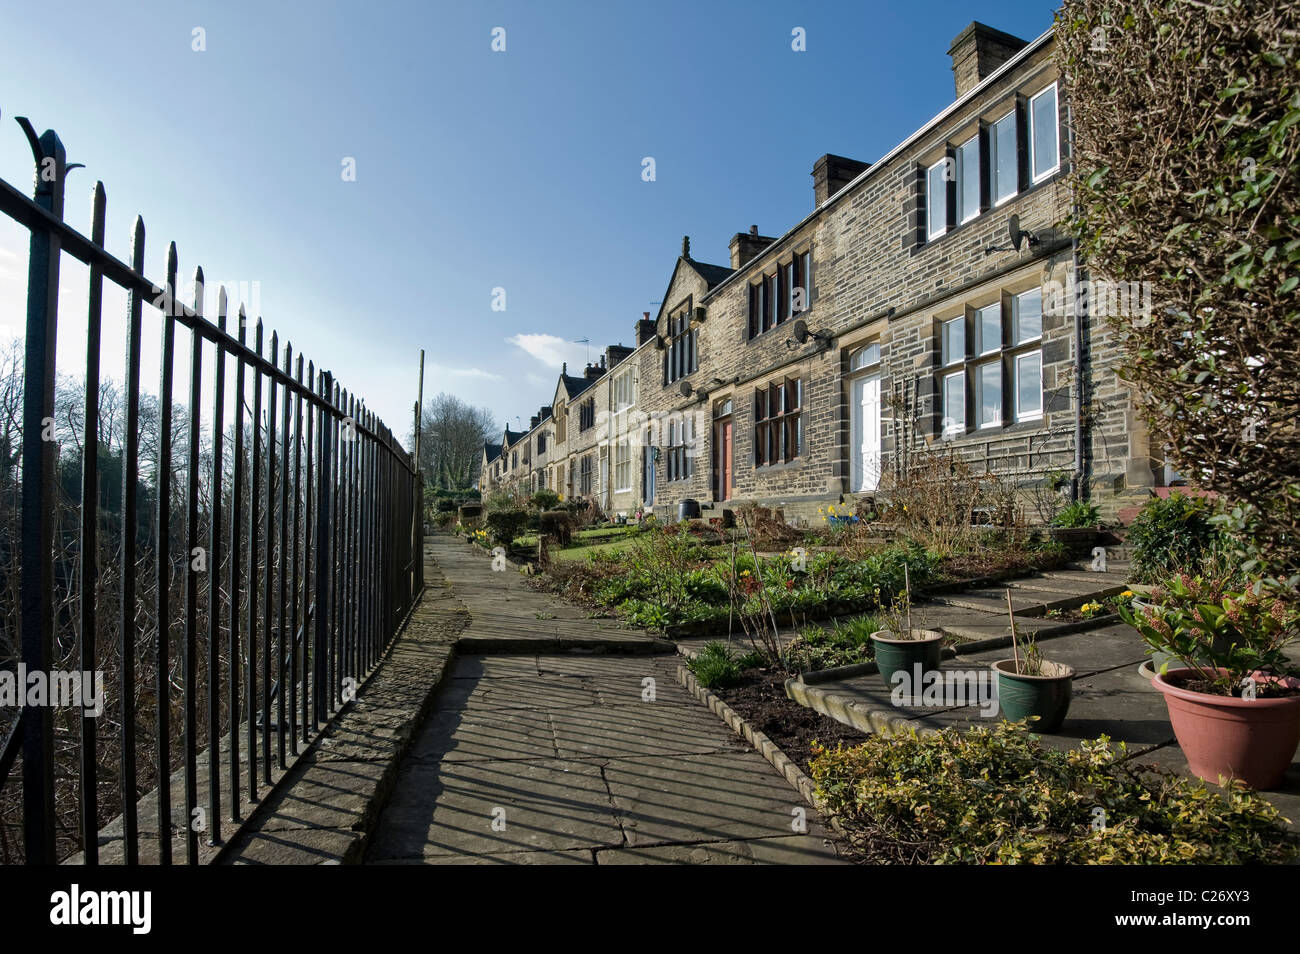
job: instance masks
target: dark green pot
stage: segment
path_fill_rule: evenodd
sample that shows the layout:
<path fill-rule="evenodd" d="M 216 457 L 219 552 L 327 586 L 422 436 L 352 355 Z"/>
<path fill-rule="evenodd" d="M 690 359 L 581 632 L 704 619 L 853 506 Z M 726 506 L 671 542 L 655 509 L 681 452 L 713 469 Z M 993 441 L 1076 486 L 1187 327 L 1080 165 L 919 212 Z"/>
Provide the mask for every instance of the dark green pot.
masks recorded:
<path fill-rule="evenodd" d="M 1002 718 L 1013 722 L 1037 715 L 1039 720 L 1029 723 L 1031 731 L 1043 733 L 1055 732 L 1061 726 L 1067 713 L 1072 696 L 1073 668 L 1062 664 L 1048 664 L 1057 667 L 1058 673 L 1048 676 L 1017 675 L 1015 659 L 1007 659 L 993 663 L 992 667 L 997 674 L 999 706 Z"/>
<path fill-rule="evenodd" d="M 932 630 L 913 630 L 918 634 L 925 634 L 924 638 L 910 639 L 891 638 L 885 630 L 872 634 L 875 659 L 880 673 L 887 685 L 893 685 L 893 677 L 896 672 L 905 672 L 910 679 L 914 676 L 914 666 L 920 663 L 922 678 L 926 672 L 940 669 L 943 633 Z"/>

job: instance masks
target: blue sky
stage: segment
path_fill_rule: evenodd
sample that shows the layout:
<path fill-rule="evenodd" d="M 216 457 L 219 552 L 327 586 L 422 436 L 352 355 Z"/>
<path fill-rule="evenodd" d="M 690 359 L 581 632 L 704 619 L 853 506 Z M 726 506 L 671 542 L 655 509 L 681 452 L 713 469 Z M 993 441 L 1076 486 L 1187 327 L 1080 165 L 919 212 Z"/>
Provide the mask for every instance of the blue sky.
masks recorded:
<path fill-rule="evenodd" d="M 954 99 L 948 44 L 973 18 L 1028 39 L 1050 27 L 1054 7 L 1046 2 L 923 3 L 623 2 L 168 2 L 99 3 L 70 0 L 56 7 L 9 3 L 0 17 L 0 178 L 29 189 L 33 164 L 14 115 L 59 132 L 71 161 L 87 164 L 69 178 L 68 220 L 88 231 L 90 188 L 98 177 L 108 189 L 108 248 L 126 260 L 133 216 L 142 214 L 148 231 L 146 273 L 161 280 L 167 240 L 176 240 L 185 277 L 200 263 L 209 279 L 255 287 L 265 322 L 359 395 L 404 437 L 409 431 L 421 348 L 426 349 L 425 394 L 451 390 L 513 425 L 550 399 L 561 359 L 575 366 L 611 342 L 631 343 L 633 323 L 661 296 L 685 233 L 698 260 L 726 264 L 729 238 L 756 223 L 763 234 L 780 235 L 813 208 L 811 165 L 826 152 L 874 161 Z M 0 223 L 0 337 L 21 332 L 27 234 L 4 218 Z M 77 374 L 84 359 L 84 269 L 65 257 L 59 370 Z M 120 376 L 122 296 L 106 295 L 105 371 Z M 144 381 L 156 381 L 156 313 L 146 320 Z M 643 158 L 655 158 L 655 182 L 642 181 Z M 790 48 L 796 26 L 806 31 L 806 52 Z M 490 49 L 496 27 L 505 28 L 505 52 Z M 493 289 L 505 288 L 505 311 L 492 310 Z M 355 181 L 343 181 L 347 157 L 355 159 Z M 205 51 L 195 51 L 194 29 L 202 28 Z"/>

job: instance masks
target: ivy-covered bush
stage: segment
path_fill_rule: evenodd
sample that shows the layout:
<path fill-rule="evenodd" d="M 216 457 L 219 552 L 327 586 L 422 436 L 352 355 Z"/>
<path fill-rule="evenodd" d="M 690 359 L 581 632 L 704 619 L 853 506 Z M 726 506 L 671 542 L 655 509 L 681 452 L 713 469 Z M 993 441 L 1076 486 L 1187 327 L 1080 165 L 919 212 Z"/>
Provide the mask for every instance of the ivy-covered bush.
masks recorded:
<path fill-rule="evenodd" d="M 1131 384 L 1148 426 L 1168 439 L 1171 463 L 1196 483 L 1255 513 L 1261 569 L 1287 575 L 1300 565 L 1300 430 L 1294 423 L 1300 400 L 1300 113 L 1300 4 L 1270 0 L 1067 0 L 1057 17 L 1058 58 L 1075 138 L 1072 183 L 1080 208 L 1072 227 L 1093 276 L 1149 288 L 1141 312 L 1109 316 L 1126 352 L 1120 375 Z"/>
<path fill-rule="evenodd" d="M 873 862 L 955 864 L 1218 864 L 1281 863 L 1297 855 L 1297 845 L 1271 803 L 1237 783 L 1223 793 L 1209 790 L 1204 783 L 1127 763 L 1124 743 L 1112 745 L 1105 736 L 1069 751 L 1049 750 L 1021 724 L 1002 723 L 995 726 L 944 730 L 935 736 L 871 736 L 863 745 L 833 751 L 814 744 L 810 771 L 819 795 L 849 831 L 855 845 Z"/>

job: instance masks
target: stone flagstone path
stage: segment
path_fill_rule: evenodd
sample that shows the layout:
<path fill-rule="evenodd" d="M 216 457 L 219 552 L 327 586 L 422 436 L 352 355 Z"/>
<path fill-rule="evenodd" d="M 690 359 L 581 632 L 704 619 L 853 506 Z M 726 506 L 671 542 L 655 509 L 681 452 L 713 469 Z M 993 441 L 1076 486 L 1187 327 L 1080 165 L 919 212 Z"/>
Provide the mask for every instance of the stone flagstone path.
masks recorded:
<path fill-rule="evenodd" d="M 517 641 L 509 654 L 462 655 L 455 663 L 405 761 L 365 858 L 370 864 L 455 864 L 837 863 L 837 849 L 820 820 L 770 764 L 678 685 L 676 654 L 622 655 L 610 641 L 643 642 L 644 636 L 528 588 L 516 571 L 492 572 L 489 562 L 455 538 L 437 534 L 427 541 L 455 596 L 473 618 L 462 647 L 481 637 Z M 577 641 L 574 649 L 561 653 L 556 640 Z M 805 818 L 802 834 L 793 825 Z"/>

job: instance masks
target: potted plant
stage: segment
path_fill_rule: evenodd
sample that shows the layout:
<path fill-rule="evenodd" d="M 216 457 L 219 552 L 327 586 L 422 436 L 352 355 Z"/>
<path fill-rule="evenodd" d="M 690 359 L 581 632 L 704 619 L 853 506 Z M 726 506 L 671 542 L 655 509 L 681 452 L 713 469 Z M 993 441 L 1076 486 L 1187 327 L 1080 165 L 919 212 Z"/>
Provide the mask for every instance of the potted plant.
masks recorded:
<path fill-rule="evenodd" d="M 1254 581 L 1240 591 L 1228 589 L 1224 582 L 1180 575 L 1152 593 L 1151 604 L 1139 610 L 1120 611 L 1153 650 L 1170 653 L 1177 662 L 1165 664 L 1152 682 L 1164 695 L 1172 727 L 1194 775 L 1216 783 L 1223 777 L 1238 778 L 1257 790 L 1278 787 L 1300 741 L 1300 681 L 1282 651 L 1300 631 L 1300 614 L 1265 581 Z"/>
<path fill-rule="evenodd" d="M 873 653 L 879 672 L 887 684 L 895 685 L 895 674 L 901 673 L 915 682 L 918 692 L 926 673 L 939 670 L 944 633 L 934 630 L 913 628 L 911 616 L 910 573 L 905 562 L 904 567 L 904 593 L 894 601 L 885 616 L 888 628 L 871 634 Z"/>
<path fill-rule="evenodd" d="M 1038 717 L 1034 729 L 1040 732 L 1055 732 L 1063 723 L 1072 698 L 1072 684 L 1075 671 L 1071 666 L 1043 658 L 1032 636 L 1025 640 L 1023 653 L 1018 640 L 1009 588 L 1006 597 L 1011 629 L 1013 657 L 992 663 L 991 668 L 996 672 L 999 707 L 1004 718 L 1016 722 L 1032 717 Z"/>

